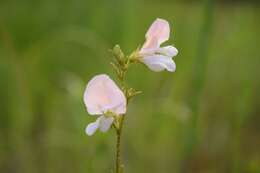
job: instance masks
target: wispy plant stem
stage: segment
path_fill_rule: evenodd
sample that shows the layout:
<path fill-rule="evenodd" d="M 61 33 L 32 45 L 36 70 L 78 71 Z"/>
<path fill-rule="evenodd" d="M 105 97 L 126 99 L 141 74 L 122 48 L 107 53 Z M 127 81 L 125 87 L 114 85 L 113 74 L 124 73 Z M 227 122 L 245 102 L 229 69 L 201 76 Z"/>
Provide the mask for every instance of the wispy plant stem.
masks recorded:
<path fill-rule="evenodd" d="M 117 138 L 116 149 L 116 173 L 122 173 L 123 165 L 121 162 L 121 137 L 123 124 L 124 118 L 124 116 L 122 116 L 121 121 L 119 127 L 116 131 Z"/>
<path fill-rule="evenodd" d="M 133 52 L 130 56 L 125 56 L 124 54 L 118 45 L 116 45 L 111 52 L 113 53 L 115 60 L 114 58 L 115 61 L 111 63 L 111 64 L 117 75 L 121 88 L 124 93 L 126 100 L 126 106 L 128 105 L 129 101 L 132 97 L 137 95 L 141 93 L 141 91 L 138 91 L 132 88 L 128 88 L 125 83 L 126 74 L 130 65 L 131 64 L 136 62 L 135 60 L 138 55 L 137 53 L 138 51 L 137 50 Z M 124 165 L 122 164 L 121 157 L 121 142 L 122 130 L 124 121 L 126 114 L 124 114 L 120 116 L 117 116 L 115 121 L 113 125 L 116 131 L 117 138 L 116 147 L 116 168 L 115 172 L 118 173 L 123 173 L 123 171 Z"/>

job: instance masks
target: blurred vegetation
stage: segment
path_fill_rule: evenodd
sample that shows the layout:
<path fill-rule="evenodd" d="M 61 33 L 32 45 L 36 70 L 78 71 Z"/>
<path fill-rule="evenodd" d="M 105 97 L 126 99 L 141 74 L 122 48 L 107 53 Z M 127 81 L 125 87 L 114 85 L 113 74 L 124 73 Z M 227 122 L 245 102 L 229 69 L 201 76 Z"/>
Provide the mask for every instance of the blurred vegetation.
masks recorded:
<path fill-rule="evenodd" d="M 165 72 L 155 73 L 138 64 L 130 70 L 128 81 L 130 85 L 145 92 L 130 103 L 123 136 L 123 157 L 127 173 L 159 172 L 202 173 L 260 173 L 260 81 L 259 74 L 260 58 L 259 54 L 260 36 L 260 13 L 258 1 L 224 1 L 216 2 L 212 0 L 200 1 L 176 1 L 166 0 L 162 1 L 134 0 L 37 0 L 0 0 L 0 153 L 0 173 L 64 173 L 68 172 L 89 173 L 108 172 L 113 169 L 115 150 L 115 135 L 113 131 L 104 134 L 99 132 L 92 137 L 87 137 L 84 132 L 85 126 L 94 119 L 88 115 L 82 100 L 83 91 L 88 80 L 95 74 L 107 73 L 113 76 L 108 49 L 119 43 L 128 54 L 144 41 L 144 34 L 153 20 L 158 17 L 165 18 L 171 23 L 172 31 L 169 43 L 174 43 L 180 53 L 175 59 L 178 70 L 174 73 Z"/>

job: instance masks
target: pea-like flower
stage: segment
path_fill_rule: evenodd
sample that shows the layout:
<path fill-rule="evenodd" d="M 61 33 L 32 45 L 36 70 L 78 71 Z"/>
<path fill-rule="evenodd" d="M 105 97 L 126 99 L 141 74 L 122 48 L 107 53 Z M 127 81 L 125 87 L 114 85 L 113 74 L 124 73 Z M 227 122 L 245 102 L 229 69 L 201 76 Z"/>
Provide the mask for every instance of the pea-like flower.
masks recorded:
<path fill-rule="evenodd" d="M 145 36 L 146 40 L 143 46 L 139 52 L 140 57 L 141 55 L 140 61 L 146 65 L 148 66 L 148 68 L 152 70 L 157 72 L 165 70 L 165 69 L 171 72 L 174 72 L 176 68 L 175 62 L 171 59 L 178 54 L 178 50 L 175 47 L 171 46 L 160 47 L 161 44 L 169 39 L 170 34 L 170 30 L 169 23 L 165 20 L 157 18 L 152 24 L 147 32 Z"/>
<path fill-rule="evenodd" d="M 88 135 L 92 135 L 97 131 L 95 130 L 100 129 L 100 131 L 104 132 L 108 131 L 116 117 L 117 116 L 124 116 L 122 115 L 126 113 L 126 99 L 124 94 L 118 87 L 113 80 L 111 80 L 109 76 L 104 74 L 99 75 L 95 76 L 88 82 L 86 89 L 84 93 L 84 102 L 86 106 L 87 110 L 90 115 L 99 115 L 99 116 L 95 122 L 89 124 L 86 128 L 86 132 Z"/>

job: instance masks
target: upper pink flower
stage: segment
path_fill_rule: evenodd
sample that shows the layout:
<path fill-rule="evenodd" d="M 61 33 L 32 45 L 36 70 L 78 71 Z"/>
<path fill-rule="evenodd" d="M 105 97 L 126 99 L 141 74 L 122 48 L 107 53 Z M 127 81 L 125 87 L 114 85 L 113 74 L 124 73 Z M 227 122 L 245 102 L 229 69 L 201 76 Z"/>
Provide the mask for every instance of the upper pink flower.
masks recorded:
<path fill-rule="evenodd" d="M 175 63 L 172 59 L 172 57 L 177 55 L 178 51 L 175 47 L 171 46 L 160 47 L 161 44 L 169 39 L 170 34 L 170 30 L 169 23 L 165 20 L 157 18 L 152 24 L 148 30 L 145 36 L 146 40 L 143 46 L 139 52 L 142 58 L 140 60 L 145 64 L 152 70 L 158 72 L 156 71 L 161 71 L 165 69 L 172 72 L 175 71 L 176 67 Z"/>
<path fill-rule="evenodd" d="M 94 122 L 89 124 L 86 129 L 86 133 L 91 136 L 98 128 L 103 132 L 107 131 L 110 127 L 114 120 L 115 119 L 111 116 L 106 116 L 106 113 L 110 112 L 111 113 L 115 115 L 121 115 L 126 113 L 126 99 L 123 93 L 113 81 L 107 75 L 103 74 L 95 76 L 91 79 L 87 85 L 86 89 L 84 93 L 84 102 L 87 108 L 88 113 L 91 115 L 102 115 Z"/>

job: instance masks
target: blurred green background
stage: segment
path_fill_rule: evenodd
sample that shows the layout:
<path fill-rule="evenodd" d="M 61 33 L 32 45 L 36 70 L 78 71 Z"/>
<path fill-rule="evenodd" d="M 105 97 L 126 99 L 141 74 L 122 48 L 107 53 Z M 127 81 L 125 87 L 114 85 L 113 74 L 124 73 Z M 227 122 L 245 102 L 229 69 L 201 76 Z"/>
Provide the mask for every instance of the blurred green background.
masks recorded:
<path fill-rule="evenodd" d="M 168 20 L 172 26 L 171 37 L 168 43 L 174 44 L 179 49 L 179 55 L 174 58 L 178 68 L 175 73 L 164 72 L 155 73 L 140 65 L 133 66 L 128 73 L 128 85 L 144 91 L 130 103 L 123 134 L 123 158 L 127 173 L 253 173 L 260 173 L 260 58 L 259 54 L 260 36 L 260 1 L 217 1 L 209 0 L 201 1 L 159 0 L 153 1 L 143 0 L 0 0 L 0 173 L 110 173 L 113 168 L 115 159 L 115 134 L 112 130 L 105 134 L 99 132 L 91 137 L 86 136 L 84 131 L 87 124 L 95 119 L 88 115 L 82 100 L 85 85 L 92 76 L 101 73 L 106 73 L 116 78 L 110 66 L 111 56 L 108 50 L 118 43 L 126 53 L 130 53 L 144 42 L 144 35 L 151 23 L 158 17 Z"/>

